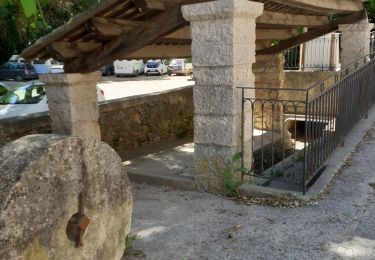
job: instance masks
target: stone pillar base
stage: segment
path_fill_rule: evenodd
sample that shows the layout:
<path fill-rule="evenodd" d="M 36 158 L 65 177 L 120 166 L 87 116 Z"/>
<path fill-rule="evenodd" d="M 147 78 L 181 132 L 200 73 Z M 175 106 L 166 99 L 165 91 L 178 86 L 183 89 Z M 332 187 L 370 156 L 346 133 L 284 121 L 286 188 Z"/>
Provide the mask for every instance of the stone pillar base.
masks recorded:
<path fill-rule="evenodd" d="M 93 72 L 95 73 L 79 74 L 46 74 L 40 76 L 40 80 L 46 84 L 46 89 L 48 100 L 49 112 L 52 123 L 52 130 L 55 134 L 79 136 L 93 138 L 100 140 L 101 138 L 99 119 L 99 113 L 97 99 L 97 91 L 96 86 L 101 78 L 100 72 Z"/>

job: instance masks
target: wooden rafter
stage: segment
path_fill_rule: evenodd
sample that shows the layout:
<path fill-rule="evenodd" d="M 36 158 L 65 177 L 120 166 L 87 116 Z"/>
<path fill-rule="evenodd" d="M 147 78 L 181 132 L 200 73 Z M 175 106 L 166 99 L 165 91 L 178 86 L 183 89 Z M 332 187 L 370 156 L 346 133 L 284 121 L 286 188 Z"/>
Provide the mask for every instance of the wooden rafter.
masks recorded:
<path fill-rule="evenodd" d="M 278 42 L 280 43 L 271 47 L 256 51 L 256 55 L 269 55 L 273 54 L 280 53 L 288 49 L 299 45 L 309 41 L 315 38 L 325 35 L 338 29 L 339 24 L 349 24 L 354 23 L 363 19 L 366 17 L 365 11 L 360 11 L 353 14 L 348 15 L 337 21 L 326 25 L 320 26 L 298 36 L 285 40 Z"/>
<path fill-rule="evenodd" d="M 257 21 L 257 27 L 270 27 L 273 25 L 277 26 L 281 26 L 285 28 L 313 27 L 315 27 L 329 23 L 328 22 L 328 16 L 320 16 L 298 15 L 284 13 L 272 12 L 265 11 L 261 16 L 257 18 L 256 23 Z"/>
<path fill-rule="evenodd" d="M 315 10 L 328 11 L 333 14 L 339 12 L 343 13 L 348 12 L 353 12 L 363 10 L 363 5 L 362 1 L 358 0 L 355 1 L 351 0 L 272 0 L 272 2 L 288 5 L 293 7 L 300 8 L 308 10 Z"/>
<path fill-rule="evenodd" d="M 92 71 L 99 67 L 103 66 L 121 56 L 125 56 L 159 39 L 173 31 L 186 25 L 186 22 L 182 16 L 181 11 L 181 5 L 177 5 L 166 12 L 164 12 L 150 20 L 149 21 L 150 24 L 155 25 L 153 27 L 147 26 L 141 26 L 130 33 L 125 33 L 103 45 L 103 47 L 93 52 L 86 55 L 84 59 L 80 58 L 77 58 L 67 62 L 65 66 L 65 70 L 67 73 L 74 72 L 79 72 L 83 73 Z"/>

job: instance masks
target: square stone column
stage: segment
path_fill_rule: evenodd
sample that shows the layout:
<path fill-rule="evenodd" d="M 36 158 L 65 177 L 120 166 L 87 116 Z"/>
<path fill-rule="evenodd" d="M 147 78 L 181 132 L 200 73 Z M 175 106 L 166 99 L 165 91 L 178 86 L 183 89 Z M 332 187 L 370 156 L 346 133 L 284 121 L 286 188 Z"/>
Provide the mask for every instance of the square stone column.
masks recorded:
<path fill-rule="evenodd" d="M 194 136 L 195 140 L 195 160 L 196 182 L 197 188 L 216 193 L 225 193 L 225 187 L 224 171 L 231 165 L 233 156 L 241 150 L 241 110 L 242 106 L 241 97 L 241 90 L 237 87 L 254 87 L 254 76 L 252 70 L 252 65 L 255 61 L 256 34 L 255 29 L 255 19 L 263 13 L 263 4 L 244 0 L 220 0 L 211 2 L 183 6 L 182 10 L 184 18 L 190 22 L 192 39 L 192 54 L 195 80 L 197 84 L 194 88 L 195 122 Z M 244 157 L 248 167 L 252 164 L 251 137 L 251 107 L 248 103 L 245 109 L 245 152 Z M 238 180 L 242 174 L 238 172 L 233 172 L 233 178 Z M 247 90 L 246 97 L 255 96 L 254 91 Z"/>
<path fill-rule="evenodd" d="M 366 55 L 370 53 L 370 32 L 374 25 L 375 24 L 369 23 L 367 19 L 365 19 L 355 24 L 345 24 L 339 25 L 339 29 L 341 32 L 341 53 L 340 57 L 341 61 L 341 67 L 343 68 L 348 65 L 349 65 L 355 61 Z"/>
<path fill-rule="evenodd" d="M 80 74 L 45 74 L 40 76 L 40 80 L 46 84 L 46 90 L 48 101 L 49 113 L 52 123 L 52 130 L 54 134 L 81 136 L 101 140 L 101 135 L 99 121 L 99 113 L 97 97 L 97 91 L 96 86 L 101 78 L 101 72 L 92 72 L 94 73 Z"/>

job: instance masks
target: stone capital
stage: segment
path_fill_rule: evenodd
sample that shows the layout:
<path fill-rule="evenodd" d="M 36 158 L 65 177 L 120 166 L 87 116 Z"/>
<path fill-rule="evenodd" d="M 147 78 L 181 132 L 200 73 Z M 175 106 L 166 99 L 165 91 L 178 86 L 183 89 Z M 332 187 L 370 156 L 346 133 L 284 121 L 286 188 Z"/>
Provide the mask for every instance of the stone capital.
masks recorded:
<path fill-rule="evenodd" d="M 263 4 L 246 0 L 216 0 L 218 1 L 207 2 L 196 4 L 182 6 L 182 10 L 183 16 L 187 21 L 198 21 L 211 20 L 232 18 L 236 17 L 241 18 L 255 18 L 263 14 Z"/>
<path fill-rule="evenodd" d="M 101 72 L 97 71 L 95 72 L 82 74 L 80 73 L 68 73 L 70 74 L 62 73 L 55 73 L 44 74 L 40 75 L 40 80 L 46 84 L 47 86 L 52 84 L 54 86 L 70 86 L 79 85 L 83 83 L 85 83 L 92 82 L 96 84 L 100 81 L 101 77 Z"/>
<path fill-rule="evenodd" d="M 361 31 L 367 31 L 369 32 L 374 28 L 374 24 L 372 23 L 357 23 L 355 24 L 343 24 L 339 25 L 339 30 L 342 31 L 352 31 L 356 32 Z"/>

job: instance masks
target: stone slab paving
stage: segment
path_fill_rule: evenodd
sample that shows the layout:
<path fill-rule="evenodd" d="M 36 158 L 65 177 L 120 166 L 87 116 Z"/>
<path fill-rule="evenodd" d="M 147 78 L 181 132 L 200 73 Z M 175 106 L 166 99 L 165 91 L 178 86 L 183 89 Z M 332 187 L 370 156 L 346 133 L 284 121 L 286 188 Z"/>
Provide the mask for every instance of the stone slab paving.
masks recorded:
<path fill-rule="evenodd" d="M 134 187 L 135 198 L 132 231 L 138 234 L 138 238 L 134 245 L 136 249 L 140 250 L 146 255 L 146 259 L 375 259 L 375 189 L 369 185 L 375 182 L 375 126 L 370 131 L 347 162 L 347 166 L 335 179 L 328 195 L 315 205 L 307 208 L 276 208 L 254 205 L 241 205 L 227 199 L 209 194 L 189 191 L 174 191 L 169 189 L 139 184 Z"/>
<path fill-rule="evenodd" d="M 124 165 L 126 166 L 130 179 L 137 182 L 142 182 L 154 185 L 163 185 L 186 190 L 195 190 L 194 177 L 194 143 L 192 138 L 185 138 L 183 139 L 175 140 L 152 144 L 143 146 L 129 152 L 125 157 Z M 255 129 L 254 132 L 254 149 L 255 151 L 261 148 L 262 143 L 268 145 L 280 139 L 280 135 L 275 133 L 272 137 L 272 132 L 266 132 Z"/>

